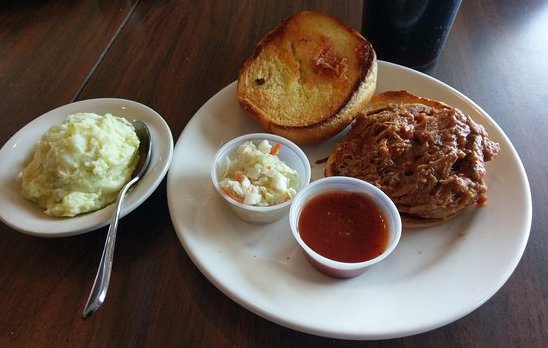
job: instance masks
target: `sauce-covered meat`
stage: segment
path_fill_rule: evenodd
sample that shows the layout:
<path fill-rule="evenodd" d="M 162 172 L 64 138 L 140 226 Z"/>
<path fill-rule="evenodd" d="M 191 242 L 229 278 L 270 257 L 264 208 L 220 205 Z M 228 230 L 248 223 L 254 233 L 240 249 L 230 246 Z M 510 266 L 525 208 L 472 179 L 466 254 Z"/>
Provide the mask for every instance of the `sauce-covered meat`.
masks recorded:
<path fill-rule="evenodd" d="M 436 108 L 417 103 L 395 103 L 360 116 L 356 119 L 351 131 L 333 152 L 334 159 L 330 159 L 328 171 L 330 175 L 342 175 L 360 178 L 374 184 L 386 193 L 395 203 L 400 213 L 419 218 L 445 218 L 457 213 L 467 206 L 474 205 L 484 205 L 487 200 L 487 191 L 485 162 L 494 158 L 499 153 L 499 145 L 488 139 L 485 129 L 459 110 L 451 107 L 443 108 Z"/>

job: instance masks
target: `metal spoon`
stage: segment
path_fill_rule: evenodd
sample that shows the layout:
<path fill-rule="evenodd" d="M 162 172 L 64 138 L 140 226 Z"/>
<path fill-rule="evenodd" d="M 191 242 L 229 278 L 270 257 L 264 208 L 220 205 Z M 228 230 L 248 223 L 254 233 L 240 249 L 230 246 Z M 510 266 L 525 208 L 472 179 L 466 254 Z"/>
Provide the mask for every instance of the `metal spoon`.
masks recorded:
<path fill-rule="evenodd" d="M 130 181 L 124 185 L 118 195 L 115 205 L 115 210 L 111 218 L 111 221 L 99 266 L 94 282 L 93 286 L 82 315 L 84 319 L 90 316 L 98 310 L 103 303 L 107 293 L 112 267 L 114 249 L 120 212 L 124 198 L 127 192 L 144 174 L 149 164 L 151 155 L 151 138 L 149 130 L 145 123 L 137 120 L 132 120 L 131 122 L 140 141 L 139 150 L 139 159 Z"/>

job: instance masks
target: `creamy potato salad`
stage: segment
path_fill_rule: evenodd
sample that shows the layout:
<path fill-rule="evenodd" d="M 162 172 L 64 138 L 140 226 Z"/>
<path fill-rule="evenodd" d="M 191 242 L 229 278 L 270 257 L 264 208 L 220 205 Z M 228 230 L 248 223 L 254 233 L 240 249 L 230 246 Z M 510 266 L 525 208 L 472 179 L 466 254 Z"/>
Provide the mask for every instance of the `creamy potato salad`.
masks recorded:
<path fill-rule="evenodd" d="M 62 124 L 51 127 L 35 146 L 32 160 L 23 171 L 21 176 L 22 192 L 24 197 L 35 202 L 44 209 L 47 215 L 61 217 L 69 217 L 99 209 L 115 201 L 118 193 L 125 183 L 129 181 L 138 159 L 139 140 L 131 123 L 126 119 L 109 114 L 101 115 L 93 113 L 79 113 L 68 116 Z"/>
<path fill-rule="evenodd" d="M 287 201 L 295 196 L 298 183 L 297 172 L 289 167 L 277 157 L 281 144 L 276 144 L 272 145 L 266 140 L 263 141 L 257 145 L 251 142 L 247 142 L 239 146 L 235 158 L 226 157 L 226 169 L 219 184 L 224 193 L 241 203 L 248 205 L 267 206 L 278 204 Z"/>

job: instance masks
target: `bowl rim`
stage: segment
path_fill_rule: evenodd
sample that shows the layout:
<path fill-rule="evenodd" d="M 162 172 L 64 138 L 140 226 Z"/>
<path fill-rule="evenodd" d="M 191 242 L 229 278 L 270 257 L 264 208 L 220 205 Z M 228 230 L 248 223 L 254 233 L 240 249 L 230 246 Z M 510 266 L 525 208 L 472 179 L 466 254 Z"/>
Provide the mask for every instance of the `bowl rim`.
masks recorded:
<path fill-rule="evenodd" d="M 401 237 L 402 229 L 401 217 L 393 201 L 381 190 L 375 186 L 363 180 L 351 177 L 339 176 L 326 177 L 321 178 L 311 183 L 297 193 L 294 199 L 297 204 L 293 204 L 290 209 L 289 216 L 290 227 L 294 237 L 302 249 L 317 262 L 331 269 L 335 269 L 341 271 L 350 271 L 368 267 L 381 261 L 390 255 L 395 249 L 398 244 Z M 337 261 L 324 256 L 315 251 L 307 245 L 301 237 L 298 230 L 298 219 L 301 211 L 307 201 L 318 194 L 337 190 L 335 189 L 328 189 L 320 191 L 307 198 L 303 198 L 309 191 L 318 187 L 334 183 L 351 184 L 361 187 L 377 196 L 381 197 L 385 204 L 378 204 L 379 208 L 383 211 L 386 219 L 390 220 L 389 225 L 393 232 L 394 237 L 390 239 L 388 245 L 382 254 L 372 259 L 360 262 L 351 262 Z"/>
<path fill-rule="evenodd" d="M 217 192 L 228 202 L 239 208 L 251 211 L 262 212 L 267 212 L 285 208 L 293 202 L 296 196 L 282 203 L 268 206 L 256 206 L 243 204 L 237 201 L 223 193 L 220 187 L 217 172 L 217 164 L 221 158 L 221 155 L 226 152 L 228 148 L 233 148 L 247 141 L 260 141 L 265 140 L 278 142 L 292 150 L 303 164 L 305 169 L 302 188 L 301 185 L 297 188 L 297 194 L 309 185 L 311 177 L 311 166 L 307 156 L 299 146 L 288 139 L 274 134 L 256 132 L 239 136 L 228 141 L 219 148 L 215 154 L 210 173 L 211 180 Z M 299 179 L 299 185 L 301 182 Z"/>

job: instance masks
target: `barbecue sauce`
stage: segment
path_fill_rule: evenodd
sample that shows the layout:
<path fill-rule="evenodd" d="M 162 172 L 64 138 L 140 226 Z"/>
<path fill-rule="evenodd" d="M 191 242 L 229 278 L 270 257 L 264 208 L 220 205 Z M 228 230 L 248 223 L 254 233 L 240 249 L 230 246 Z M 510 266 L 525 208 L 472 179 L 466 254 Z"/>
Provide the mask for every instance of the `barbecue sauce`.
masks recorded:
<path fill-rule="evenodd" d="M 370 260 L 380 255 L 386 249 L 388 242 L 388 231 L 383 214 L 376 204 L 366 195 L 354 192 L 342 191 L 330 191 L 321 194 L 309 200 L 303 208 L 298 221 L 298 229 L 301 237 L 308 246 L 320 255 L 335 261 L 355 263 Z"/>

